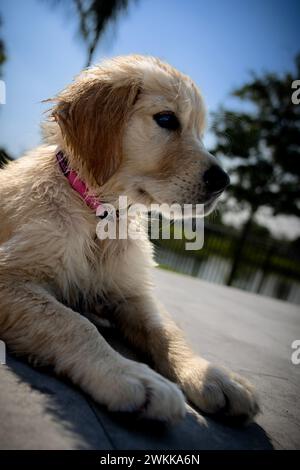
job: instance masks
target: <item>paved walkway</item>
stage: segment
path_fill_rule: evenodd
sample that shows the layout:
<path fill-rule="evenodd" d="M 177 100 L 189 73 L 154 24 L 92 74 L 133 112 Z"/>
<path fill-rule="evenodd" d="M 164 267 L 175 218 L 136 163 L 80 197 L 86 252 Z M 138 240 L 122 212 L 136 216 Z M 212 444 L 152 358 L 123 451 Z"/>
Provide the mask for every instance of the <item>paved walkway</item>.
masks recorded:
<path fill-rule="evenodd" d="M 109 413 L 66 381 L 57 380 L 49 371 L 35 370 L 23 362 L 8 356 L 7 366 L 0 366 L 0 449 L 181 449 L 243 449 L 300 448 L 300 367 L 291 363 L 291 343 L 296 339 L 300 339 L 300 310 L 297 306 L 250 294 L 234 289 L 207 283 L 196 279 L 156 269 L 157 292 L 187 335 L 195 350 L 214 362 L 222 364 L 248 377 L 256 386 L 261 398 L 263 414 L 259 416 L 256 422 L 246 428 L 233 428 L 203 416 L 190 408 L 186 420 L 172 427 L 168 427 L 155 423 L 139 422 Z M 109 340 L 115 344 L 114 333 L 109 333 Z"/>

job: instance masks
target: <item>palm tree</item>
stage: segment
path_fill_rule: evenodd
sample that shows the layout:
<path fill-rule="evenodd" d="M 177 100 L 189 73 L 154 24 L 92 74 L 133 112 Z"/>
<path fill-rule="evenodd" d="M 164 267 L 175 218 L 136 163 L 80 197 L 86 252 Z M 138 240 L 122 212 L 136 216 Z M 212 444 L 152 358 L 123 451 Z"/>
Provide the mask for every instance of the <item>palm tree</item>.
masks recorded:
<path fill-rule="evenodd" d="M 115 22 L 118 18 L 121 12 L 125 12 L 127 10 L 130 0 L 72 0 L 74 9 L 78 17 L 79 25 L 79 33 L 81 38 L 87 46 L 87 57 L 86 66 L 90 66 L 95 51 L 100 39 L 109 23 Z M 50 0 L 51 4 L 70 5 L 70 0 Z"/>

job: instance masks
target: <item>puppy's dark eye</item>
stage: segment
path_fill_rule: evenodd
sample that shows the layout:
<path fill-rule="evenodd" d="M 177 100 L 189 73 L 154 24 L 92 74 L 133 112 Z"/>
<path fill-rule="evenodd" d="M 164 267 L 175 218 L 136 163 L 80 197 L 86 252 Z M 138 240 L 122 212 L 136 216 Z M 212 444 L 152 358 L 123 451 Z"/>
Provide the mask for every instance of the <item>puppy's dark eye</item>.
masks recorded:
<path fill-rule="evenodd" d="M 174 131 L 178 129 L 180 125 L 178 120 L 175 114 L 171 112 L 161 112 L 154 115 L 153 118 L 157 124 L 161 127 L 165 129 Z"/>

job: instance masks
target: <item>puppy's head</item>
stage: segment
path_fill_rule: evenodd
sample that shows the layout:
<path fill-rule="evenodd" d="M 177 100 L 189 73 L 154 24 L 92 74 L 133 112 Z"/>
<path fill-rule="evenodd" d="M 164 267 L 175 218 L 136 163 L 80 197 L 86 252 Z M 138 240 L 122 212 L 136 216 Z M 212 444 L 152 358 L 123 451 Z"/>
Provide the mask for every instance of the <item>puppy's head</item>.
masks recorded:
<path fill-rule="evenodd" d="M 229 178 L 216 161 L 205 149 L 202 142 L 205 120 L 205 111 L 203 101 L 197 88 L 190 78 L 180 73 L 170 66 L 152 57 L 130 56 L 113 59 L 85 71 L 71 85 L 58 95 L 52 113 L 61 130 L 64 148 L 71 164 L 91 185 L 101 187 L 102 194 L 127 195 L 131 202 L 154 203 L 200 203 L 205 204 L 206 213 L 212 209 L 216 200 L 228 184 Z"/>

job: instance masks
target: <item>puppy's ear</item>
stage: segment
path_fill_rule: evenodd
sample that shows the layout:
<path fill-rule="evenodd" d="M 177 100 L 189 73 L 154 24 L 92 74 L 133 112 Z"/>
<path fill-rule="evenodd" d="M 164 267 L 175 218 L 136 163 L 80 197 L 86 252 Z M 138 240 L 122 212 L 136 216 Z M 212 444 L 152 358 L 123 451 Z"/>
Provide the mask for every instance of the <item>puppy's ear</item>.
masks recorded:
<path fill-rule="evenodd" d="M 86 169 L 100 185 L 105 183 L 119 167 L 122 157 L 122 144 L 123 128 L 139 92 L 139 86 L 135 83 L 117 86 L 107 82 L 83 80 L 82 82 L 74 83 L 58 97 L 57 104 L 52 111 L 52 115 L 58 123 L 67 146 L 70 151 L 72 162 L 80 168 Z"/>

